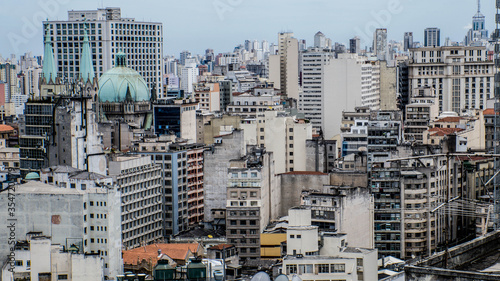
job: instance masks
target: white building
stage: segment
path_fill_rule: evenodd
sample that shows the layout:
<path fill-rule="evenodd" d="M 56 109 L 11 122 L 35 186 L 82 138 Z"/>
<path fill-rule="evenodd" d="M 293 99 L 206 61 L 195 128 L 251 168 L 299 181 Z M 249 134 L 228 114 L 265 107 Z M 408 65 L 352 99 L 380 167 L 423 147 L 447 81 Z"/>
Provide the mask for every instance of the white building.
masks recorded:
<path fill-rule="evenodd" d="M 161 22 L 139 22 L 132 18 L 122 18 L 120 8 L 100 8 L 96 10 L 74 11 L 68 11 L 68 20 L 43 21 L 44 31 L 48 26 L 52 36 L 51 40 L 54 44 L 54 52 L 57 63 L 57 72 L 60 77 L 76 78 L 79 71 L 79 55 L 80 45 L 83 40 L 84 29 L 88 26 L 89 30 L 89 36 L 92 52 L 95 56 L 93 63 L 95 71 L 98 77 L 114 66 L 115 54 L 121 51 L 127 54 L 127 59 L 129 67 L 139 72 L 146 81 L 151 90 L 154 86 L 159 93 L 157 97 L 162 97 L 161 79 L 163 74 L 162 64 L 163 56 L 163 27 Z"/>
<path fill-rule="evenodd" d="M 438 99 L 440 112 L 453 111 L 461 115 L 465 111 L 475 109 L 485 109 L 487 101 L 494 97 L 494 64 L 492 60 L 488 55 L 487 47 L 467 47 L 457 46 L 455 47 L 430 47 L 426 48 L 410 49 L 410 53 L 411 61 L 409 65 L 409 72 L 410 92 L 417 88 L 429 86 L 435 89 Z"/>
<path fill-rule="evenodd" d="M 184 90 L 185 95 L 189 95 L 193 93 L 194 92 L 194 88 L 193 84 L 197 83 L 198 81 L 199 70 L 196 66 L 196 63 L 194 59 L 187 59 L 186 62 L 185 66 L 182 68 L 181 73 L 180 82 L 181 86 L 181 90 Z"/>
<path fill-rule="evenodd" d="M 119 156 L 109 162 L 109 175 L 113 177 L 121 194 L 121 204 L 122 208 L 121 217 L 121 222 L 123 246 L 128 249 L 139 247 L 145 243 L 148 244 L 163 238 L 162 229 L 162 197 L 161 166 L 153 164 L 150 156 Z"/>
<path fill-rule="evenodd" d="M 249 119 L 242 121 L 240 128 L 244 130 L 245 145 L 255 145 L 261 147 L 265 147 L 267 151 L 273 152 L 273 156 L 276 168 L 276 174 L 278 174 L 295 171 L 307 171 L 306 162 L 306 141 L 312 139 L 312 125 L 301 119 L 296 115 L 281 111 L 268 111 L 254 119 Z"/>
<path fill-rule="evenodd" d="M 281 89 L 281 91 L 289 97 L 298 100 L 299 98 L 299 59 L 298 40 L 295 38 L 293 33 L 279 33 L 278 39 L 279 43 L 279 49 L 278 54 L 269 56 L 269 78 L 271 82 L 274 82 L 275 87 Z"/>
<path fill-rule="evenodd" d="M 283 260 L 282 272 L 290 278 L 296 274 L 303 280 L 347 280 L 351 281 L 363 280 L 374 281 L 378 280 L 377 273 L 377 250 L 360 248 L 346 244 L 346 234 L 321 233 L 319 235 L 317 227 L 311 225 L 311 210 L 290 209 L 289 214 L 290 219 L 287 231 L 287 255 Z"/>
<path fill-rule="evenodd" d="M 76 246 L 72 245 L 69 248 L 61 245 L 51 243 L 51 239 L 39 233 L 30 233 L 25 241 L 18 241 L 14 248 L 15 259 L 13 268 L 10 262 L 5 263 L 2 269 L 2 280 L 6 281 L 23 280 L 44 280 L 45 277 L 49 280 L 86 281 L 100 281 L 104 279 L 103 264 L 102 258 L 98 255 L 89 255 L 82 252 Z"/>
<path fill-rule="evenodd" d="M 31 181 L 25 184 L 16 186 L 15 197 L 16 210 L 13 217 L 7 211 L 0 213 L 0 218 L 3 222 L 15 217 L 15 241 L 27 240 L 27 234 L 31 232 L 41 232 L 51 237 L 52 244 L 58 244 L 68 248 L 75 244 L 83 253 L 99 255 L 103 260 L 105 278 L 112 279 L 123 271 L 123 262 L 121 258 L 121 251 L 122 247 L 121 240 L 120 213 L 120 194 L 116 189 L 108 188 L 90 188 L 84 191 L 70 188 L 61 188 L 35 181 Z M 9 245 L 10 230 L 5 226 L 0 232 L 0 255 L 6 258 L 9 253 Z M 13 198 L 3 191 L 0 195 L 0 208 L 7 210 L 8 198 Z"/>
<path fill-rule="evenodd" d="M 314 49 L 310 49 L 303 53 L 301 60 L 303 94 L 301 93 L 298 104 L 299 112 L 304 113 L 306 118 L 310 120 L 314 127 L 318 132 L 321 128 L 326 139 L 330 139 L 339 134 L 340 130 L 343 111 L 354 111 L 355 107 L 363 105 L 375 110 L 380 107 L 380 66 L 378 62 L 372 62 L 362 59 L 355 54 L 339 54 L 336 60 L 331 53 Z"/>

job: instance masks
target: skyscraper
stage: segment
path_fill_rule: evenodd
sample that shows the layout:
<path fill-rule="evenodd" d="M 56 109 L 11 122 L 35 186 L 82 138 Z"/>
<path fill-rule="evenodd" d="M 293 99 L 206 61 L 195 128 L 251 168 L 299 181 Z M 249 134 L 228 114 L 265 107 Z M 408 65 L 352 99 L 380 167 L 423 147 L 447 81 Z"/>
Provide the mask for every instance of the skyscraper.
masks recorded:
<path fill-rule="evenodd" d="M 383 60 L 383 61 L 387 60 L 388 53 L 387 34 L 387 29 L 383 28 L 379 28 L 375 30 L 374 35 L 373 47 L 373 51 L 375 55 L 379 60 Z"/>
<path fill-rule="evenodd" d="M 413 48 L 413 32 L 405 32 L 404 37 L 404 50 L 405 52 L 409 50 L 411 48 Z"/>
<path fill-rule="evenodd" d="M 359 37 L 355 37 L 351 39 L 350 38 L 349 52 L 352 53 L 359 54 L 360 52 L 360 39 Z"/>
<path fill-rule="evenodd" d="M 438 28 L 426 28 L 424 32 L 424 47 L 439 47 L 440 45 L 440 29 Z"/>
<path fill-rule="evenodd" d="M 158 91 L 158 96 L 162 97 L 161 81 L 162 77 L 163 39 L 163 27 L 161 22 L 138 22 L 133 18 L 122 18 L 120 8 L 103 8 L 103 9 L 80 11 L 68 11 L 68 20 L 44 21 L 43 26 L 50 29 L 51 40 L 54 44 L 54 52 L 57 63 L 56 68 L 59 77 L 71 79 L 76 78 L 79 71 L 80 52 L 86 21 L 89 28 L 89 43 L 93 55 L 92 59 L 95 71 L 98 77 L 108 70 L 112 68 L 115 60 L 115 55 L 121 51 L 127 54 L 127 59 L 131 68 L 139 72 L 146 81 L 151 90 L 155 84 Z"/>
<path fill-rule="evenodd" d="M 327 46 L 326 40 L 326 36 L 321 32 L 317 32 L 314 37 L 314 47 L 319 48 L 326 48 Z"/>
<path fill-rule="evenodd" d="M 299 44 L 297 39 L 293 37 L 295 35 L 289 31 L 285 33 L 279 33 L 279 49 L 278 54 L 270 56 L 269 61 L 270 76 L 269 77 L 272 82 L 274 82 L 275 87 L 281 89 L 282 93 L 286 94 L 290 98 L 298 100 L 299 96 Z"/>
<path fill-rule="evenodd" d="M 483 41 L 488 40 L 488 32 L 485 27 L 485 17 L 481 12 L 480 0 L 478 0 L 478 8 L 477 12 L 473 17 L 472 23 L 472 27 L 468 32 L 465 41 L 465 45 L 470 46 L 478 46 L 483 45 L 484 42 L 479 44 L 476 42 L 480 41 Z"/>

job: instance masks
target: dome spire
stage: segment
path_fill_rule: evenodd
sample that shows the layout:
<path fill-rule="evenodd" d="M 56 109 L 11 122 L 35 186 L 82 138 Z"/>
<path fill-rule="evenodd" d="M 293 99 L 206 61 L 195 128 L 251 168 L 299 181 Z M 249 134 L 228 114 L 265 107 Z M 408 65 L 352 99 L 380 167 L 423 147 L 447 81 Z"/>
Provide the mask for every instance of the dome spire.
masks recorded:
<path fill-rule="evenodd" d="M 55 81 L 57 76 L 56 63 L 55 65 L 54 54 L 52 48 L 50 33 L 50 28 L 48 23 L 46 26 L 45 44 L 44 47 L 44 56 L 42 72 L 43 77 L 45 78 L 47 83 L 50 83 L 51 80 L 55 84 Z"/>
<path fill-rule="evenodd" d="M 91 81 L 94 77 L 95 76 L 89 42 L 87 28 L 88 30 L 88 25 L 89 24 L 85 23 L 84 36 L 83 44 L 81 53 L 80 66 L 80 77 L 84 82 Z"/>

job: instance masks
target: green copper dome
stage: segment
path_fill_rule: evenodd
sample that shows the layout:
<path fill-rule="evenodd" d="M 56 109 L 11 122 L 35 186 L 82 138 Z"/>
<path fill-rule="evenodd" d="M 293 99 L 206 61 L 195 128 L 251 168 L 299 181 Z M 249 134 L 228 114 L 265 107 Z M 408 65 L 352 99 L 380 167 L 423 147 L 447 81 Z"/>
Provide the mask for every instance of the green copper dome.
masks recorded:
<path fill-rule="evenodd" d="M 99 80 L 99 90 L 98 94 L 100 102 L 118 102 L 131 101 L 138 102 L 150 100 L 150 93 L 146 82 L 138 72 L 130 68 L 126 67 L 126 55 L 121 52 L 116 55 L 115 67 L 103 74 Z"/>
<path fill-rule="evenodd" d="M 39 174 L 35 172 L 31 172 L 27 174 L 25 178 L 25 180 L 39 180 L 40 178 Z"/>

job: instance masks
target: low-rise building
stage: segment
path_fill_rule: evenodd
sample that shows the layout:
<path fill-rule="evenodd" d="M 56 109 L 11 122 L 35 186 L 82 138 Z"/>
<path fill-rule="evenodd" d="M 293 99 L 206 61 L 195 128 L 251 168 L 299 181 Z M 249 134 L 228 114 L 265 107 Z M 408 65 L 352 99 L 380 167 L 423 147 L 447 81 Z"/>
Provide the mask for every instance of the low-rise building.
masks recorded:
<path fill-rule="evenodd" d="M 100 281 L 104 279 L 104 275 L 102 259 L 99 254 L 91 254 L 83 253 L 82 249 L 73 244 L 68 247 L 52 243 L 50 237 L 46 237 L 41 233 L 28 233 L 26 241 L 19 241 L 15 244 L 13 253 L 15 256 L 15 261 L 10 261 L 6 262 L 2 269 L 2 280 L 8 281 L 19 280 L 51 280 L 88 281 Z"/>
<path fill-rule="evenodd" d="M 311 226 L 311 210 L 291 209 L 289 215 L 290 219 L 287 234 L 287 255 L 283 260 L 282 273 L 287 275 L 290 280 L 293 275 L 297 275 L 303 280 L 364 280 L 373 281 L 378 280 L 377 275 L 377 250 L 356 247 L 356 245 L 348 245 L 345 234 L 323 233 L 318 233 L 318 226 Z"/>

